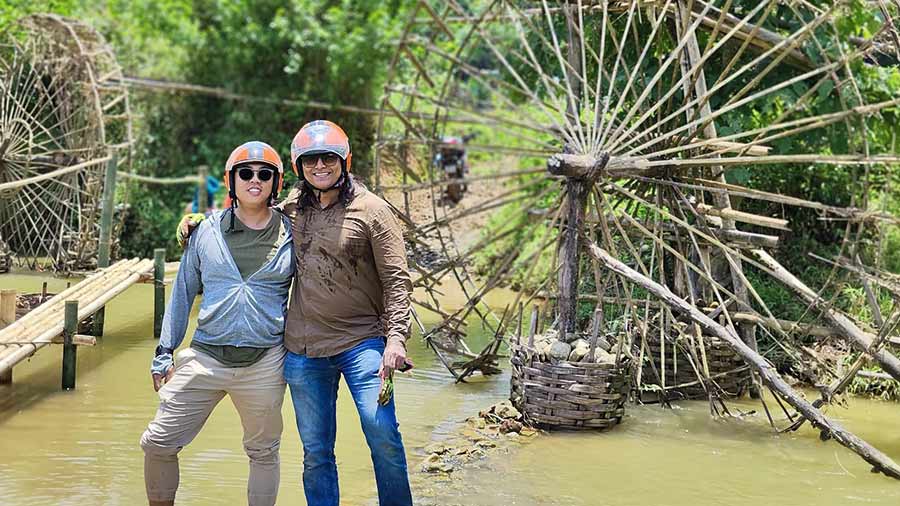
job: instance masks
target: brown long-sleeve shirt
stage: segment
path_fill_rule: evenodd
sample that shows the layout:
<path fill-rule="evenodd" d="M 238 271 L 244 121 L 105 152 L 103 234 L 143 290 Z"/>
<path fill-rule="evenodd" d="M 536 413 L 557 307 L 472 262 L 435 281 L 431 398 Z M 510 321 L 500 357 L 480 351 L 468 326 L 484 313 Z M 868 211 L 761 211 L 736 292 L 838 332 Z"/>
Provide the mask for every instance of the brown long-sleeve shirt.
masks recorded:
<path fill-rule="evenodd" d="M 285 346 L 292 352 L 313 357 L 333 356 L 351 348 L 367 338 L 386 335 L 388 339 L 405 343 L 410 323 L 410 294 L 412 290 L 401 226 L 386 201 L 357 184 L 355 198 L 346 206 L 339 201 L 324 209 L 313 206 L 300 210 L 297 206 L 297 193 L 292 191 L 282 207 L 292 223 L 296 269 L 284 336 Z"/>

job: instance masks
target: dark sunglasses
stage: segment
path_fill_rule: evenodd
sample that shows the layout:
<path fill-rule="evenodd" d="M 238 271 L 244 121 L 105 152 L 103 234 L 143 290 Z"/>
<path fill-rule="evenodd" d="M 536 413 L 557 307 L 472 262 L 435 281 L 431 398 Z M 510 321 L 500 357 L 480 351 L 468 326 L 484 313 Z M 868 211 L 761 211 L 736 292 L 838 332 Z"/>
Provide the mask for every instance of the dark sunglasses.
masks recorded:
<path fill-rule="evenodd" d="M 300 157 L 300 160 L 303 167 L 308 168 L 312 168 L 316 167 L 318 161 L 321 159 L 323 163 L 326 167 L 333 167 L 338 163 L 339 159 L 338 155 L 331 153 L 322 153 L 324 154 L 305 155 Z"/>
<path fill-rule="evenodd" d="M 244 167 L 238 170 L 238 175 L 242 181 L 250 181 L 253 177 L 255 173 L 261 182 L 267 182 L 273 177 L 274 171 L 270 169 L 264 168 L 256 170 Z"/>

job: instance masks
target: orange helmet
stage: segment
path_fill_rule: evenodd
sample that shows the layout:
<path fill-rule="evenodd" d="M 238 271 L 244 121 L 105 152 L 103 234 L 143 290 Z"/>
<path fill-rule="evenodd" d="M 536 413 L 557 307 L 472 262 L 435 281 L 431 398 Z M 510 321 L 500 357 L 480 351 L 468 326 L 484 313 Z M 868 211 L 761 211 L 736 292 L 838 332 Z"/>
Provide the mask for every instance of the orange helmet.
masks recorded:
<path fill-rule="evenodd" d="M 350 171 L 352 155 L 348 137 L 341 127 L 334 123 L 326 120 L 315 120 L 304 125 L 296 134 L 291 145 L 291 161 L 293 170 L 297 177 L 303 179 L 302 172 L 299 167 L 298 158 L 304 155 L 327 153 L 333 153 L 340 157 L 344 170 Z"/>
<path fill-rule="evenodd" d="M 250 163 L 263 163 L 271 167 L 276 172 L 273 183 L 273 198 L 279 194 L 283 185 L 283 175 L 284 171 L 282 161 L 276 150 L 266 143 L 259 141 L 250 141 L 241 145 L 234 149 L 226 162 L 224 169 L 224 178 L 226 186 L 230 194 L 232 190 L 231 186 L 233 178 L 231 173 L 234 168 L 243 164 Z"/>

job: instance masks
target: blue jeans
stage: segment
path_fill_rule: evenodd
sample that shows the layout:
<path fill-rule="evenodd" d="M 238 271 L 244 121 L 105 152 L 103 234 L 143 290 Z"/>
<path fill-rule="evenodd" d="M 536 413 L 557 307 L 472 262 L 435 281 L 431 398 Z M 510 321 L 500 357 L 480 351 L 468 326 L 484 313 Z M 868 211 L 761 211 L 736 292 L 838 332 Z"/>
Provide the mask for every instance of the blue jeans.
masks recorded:
<path fill-rule="evenodd" d="M 330 357 L 311 358 L 289 352 L 285 358 L 284 377 L 290 389 L 298 429 L 304 451 L 303 485 L 308 506 L 339 506 L 338 477 L 334 451 L 336 430 L 336 402 L 340 377 L 343 375 L 356 405 L 362 427 L 373 461 L 380 506 L 412 506 L 405 454 L 396 418 L 393 398 L 387 406 L 380 406 L 377 401 L 381 382 L 378 373 L 385 347 L 384 338 L 371 338 L 346 351 Z"/>

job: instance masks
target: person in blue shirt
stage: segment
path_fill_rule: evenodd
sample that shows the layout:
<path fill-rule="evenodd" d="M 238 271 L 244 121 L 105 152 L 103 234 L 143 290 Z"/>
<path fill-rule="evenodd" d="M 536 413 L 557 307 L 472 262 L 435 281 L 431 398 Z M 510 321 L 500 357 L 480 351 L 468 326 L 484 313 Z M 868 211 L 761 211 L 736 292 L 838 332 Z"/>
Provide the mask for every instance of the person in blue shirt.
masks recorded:
<path fill-rule="evenodd" d="M 205 209 L 199 210 L 198 202 L 199 200 L 199 188 L 195 188 L 193 200 L 191 206 L 191 213 L 204 213 L 214 210 L 215 206 L 215 194 L 219 191 L 220 187 L 219 179 L 211 175 L 207 175 L 206 182 L 207 201 Z"/>

